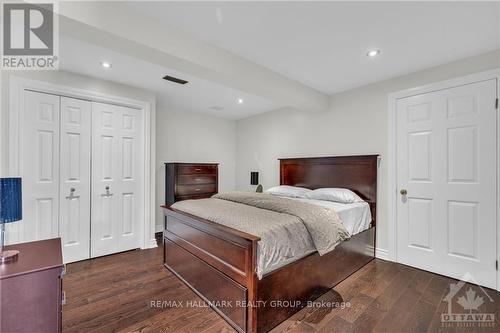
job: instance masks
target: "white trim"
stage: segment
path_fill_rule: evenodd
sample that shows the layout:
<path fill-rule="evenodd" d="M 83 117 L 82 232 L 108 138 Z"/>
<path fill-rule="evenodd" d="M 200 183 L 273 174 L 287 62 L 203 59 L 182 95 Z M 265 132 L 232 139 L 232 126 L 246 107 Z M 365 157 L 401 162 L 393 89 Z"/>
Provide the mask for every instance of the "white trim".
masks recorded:
<path fill-rule="evenodd" d="M 495 69 L 435 83 L 391 93 L 388 96 L 388 194 L 388 260 L 398 262 L 397 249 L 397 223 L 396 219 L 397 213 L 397 154 L 396 137 L 397 139 L 396 112 L 396 104 L 398 99 L 464 85 L 487 80 L 497 79 L 497 98 L 500 94 L 499 86 L 500 74 L 500 69 Z M 500 223 L 499 218 L 500 196 L 500 173 L 497 168 L 497 258 L 500 262 L 500 248 L 498 243 L 500 239 Z M 500 143 L 499 139 L 500 121 L 498 121 L 497 130 L 497 141 L 498 156 L 497 167 L 500 166 Z M 500 290 L 500 275 L 497 271 L 497 290 Z M 499 119 L 497 111 L 497 121 Z"/>
<path fill-rule="evenodd" d="M 388 254 L 389 254 L 388 250 L 379 248 L 376 248 L 375 251 L 375 257 L 378 259 L 389 261 L 391 261 L 393 260 L 390 260 Z"/>
<path fill-rule="evenodd" d="M 155 164 L 155 103 L 144 101 L 126 98 L 114 95 L 59 85 L 41 81 L 23 78 L 15 76 L 10 76 L 9 83 L 9 131 L 8 152 L 9 160 L 8 173 L 11 175 L 19 175 L 22 167 L 19 152 L 22 145 L 22 136 L 20 119 L 24 109 L 22 96 L 25 90 L 30 90 L 69 97 L 130 107 L 140 110 L 144 112 L 144 185 L 144 220 L 143 222 L 141 248 L 152 248 L 157 246 L 154 235 L 155 231 Z"/>
<path fill-rule="evenodd" d="M 158 245 L 156 239 L 157 238 L 152 238 L 154 239 L 150 239 L 148 242 L 148 247 L 146 248 L 154 248 L 158 247 Z"/>

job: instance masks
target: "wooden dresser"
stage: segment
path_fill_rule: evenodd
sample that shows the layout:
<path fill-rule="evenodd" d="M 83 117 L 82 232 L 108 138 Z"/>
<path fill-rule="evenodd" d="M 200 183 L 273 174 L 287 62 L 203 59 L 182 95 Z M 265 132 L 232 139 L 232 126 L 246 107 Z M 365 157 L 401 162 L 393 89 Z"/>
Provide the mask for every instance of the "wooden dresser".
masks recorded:
<path fill-rule="evenodd" d="M 190 199 L 197 199 L 210 197 L 218 192 L 218 164 L 194 163 L 165 163 L 166 167 L 165 204 L 169 206 L 178 201 Z"/>
<path fill-rule="evenodd" d="M 17 261 L 6 264 L 0 265 L 0 309 L 1 313 L 0 320 L 0 332 L 61 332 L 63 295 L 62 288 L 63 263 L 60 238 L 45 240 L 6 246 L 4 250 L 13 249 L 20 251 Z"/>

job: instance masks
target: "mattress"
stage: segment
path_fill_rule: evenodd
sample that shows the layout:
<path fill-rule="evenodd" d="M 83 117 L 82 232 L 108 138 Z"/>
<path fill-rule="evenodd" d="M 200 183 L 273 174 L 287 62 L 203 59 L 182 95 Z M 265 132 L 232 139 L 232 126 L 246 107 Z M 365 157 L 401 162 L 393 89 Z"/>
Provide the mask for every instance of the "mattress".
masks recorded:
<path fill-rule="evenodd" d="M 366 202 L 362 202 L 346 204 L 336 202 L 301 198 L 293 198 L 293 200 L 297 200 L 333 209 L 336 211 L 341 221 L 349 232 L 351 236 L 353 236 L 369 228 L 372 220 L 371 212 L 369 204 Z"/>

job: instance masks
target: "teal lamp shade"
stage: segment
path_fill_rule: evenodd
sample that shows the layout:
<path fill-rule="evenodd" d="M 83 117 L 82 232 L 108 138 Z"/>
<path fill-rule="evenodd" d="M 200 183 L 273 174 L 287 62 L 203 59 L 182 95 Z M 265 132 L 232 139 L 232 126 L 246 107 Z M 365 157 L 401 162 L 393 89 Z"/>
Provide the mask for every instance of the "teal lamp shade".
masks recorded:
<path fill-rule="evenodd" d="M 3 224 L 17 221 L 22 219 L 22 183 L 21 178 L 0 178 L 0 224 Z"/>

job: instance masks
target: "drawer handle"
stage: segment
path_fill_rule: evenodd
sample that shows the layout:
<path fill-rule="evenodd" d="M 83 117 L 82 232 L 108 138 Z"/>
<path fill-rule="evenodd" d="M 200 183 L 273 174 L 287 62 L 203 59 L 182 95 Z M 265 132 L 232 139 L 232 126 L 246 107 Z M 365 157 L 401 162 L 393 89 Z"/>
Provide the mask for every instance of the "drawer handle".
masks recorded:
<path fill-rule="evenodd" d="M 68 299 L 67 299 L 65 291 L 63 291 L 62 294 L 61 304 L 63 305 L 67 305 L 68 301 Z"/>
<path fill-rule="evenodd" d="M 202 169 L 200 168 L 195 168 L 195 171 L 202 171 Z"/>
<path fill-rule="evenodd" d="M 200 189 L 198 188 L 196 188 L 195 191 L 200 191 Z"/>

